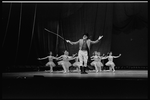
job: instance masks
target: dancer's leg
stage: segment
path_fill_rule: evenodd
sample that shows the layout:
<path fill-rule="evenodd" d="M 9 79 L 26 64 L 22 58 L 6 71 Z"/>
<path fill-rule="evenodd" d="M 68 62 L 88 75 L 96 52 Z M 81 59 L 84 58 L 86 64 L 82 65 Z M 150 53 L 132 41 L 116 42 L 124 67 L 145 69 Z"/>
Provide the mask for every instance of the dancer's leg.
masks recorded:
<path fill-rule="evenodd" d="M 115 68 L 114 67 L 116 66 L 112 65 L 111 67 L 113 72 L 115 72 Z"/>
<path fill-rule="evenodd" d="M 98 72 L 97 64 L 95 63 L 94 65 L 96 73 Z"/>
<path fill-rule="evenodd" d="M 54 66 L 50 65 L 50 72 L 53 72 L 53 67 Z"/>
<path fill-rule="evenodd" d="M 65 74 L 67 71 L 67 70 L 64 64 L 61 64 L 63 68 Z"/>

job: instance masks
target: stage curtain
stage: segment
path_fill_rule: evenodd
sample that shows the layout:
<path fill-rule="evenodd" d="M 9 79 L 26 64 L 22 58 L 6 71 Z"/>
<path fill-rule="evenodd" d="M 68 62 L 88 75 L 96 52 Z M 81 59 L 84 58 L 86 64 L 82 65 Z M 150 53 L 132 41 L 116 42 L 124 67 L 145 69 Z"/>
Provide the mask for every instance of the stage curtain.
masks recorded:
<path fill-rule="evenodd" d="M 51 50 L 54 56 L 57 54 L 63 54 L 64 50 L 68 50 L 71 55 L 78 52 L 79 48 L 78 45 L 71 45 L 65 42 L 64 40 L 53 34 L 44 30 L 45 28 L 58 34 L 67 39 L 72 41 L 76 41 L 82 38 L 83 33 L 88 32 L 91 40 L 96 40 L 99 36 L 103 35 L 103 37 L 99 43 L 91 45 L 90 52 L 90 56 L 95 51 L 99 51 L 103 54 L 104 52 L 105 54 L 111 50 L 112 40 L 112 35 L 122 33 L 120 32 L 129 33 L 135 29 L 139 29 L 148 26 L 148 12 L 147 5 L 140 3 L 141 4 L 135 3 L 129 3 L 131 4 L 126 3 L 122 4 L 118 3 L 63 3 L 41 3 L 33 4 L 35 3 L 29 4 L 22 4 L 22 15 L 21 13 L 21 3 L 16 4 L 12 4 L 11 7 L 9 3 L 7 4 L 2 4 L 2 33 L 3 40 L 2 41 L 2 56 L 4 65 L 11 65 L 15 64 L 26 65 L 32 65 L 39 64 L 39 61 L 43 66 L 48 60 L 38 61 L 37 58 L 40 57 L 44 57 L 48 55 Z M 36 9 L 35 26 L 33 27 L 34 18 L 35 12 L 35 7 Z M 21 15 L 21 24 L 19 25 L 20 21 L 20 16 Z M 20 27 L 20 32 L 17 31 Z M 18 52 L 16 53 L 17 48 L 18 48 Z M 10 63 L 4 63 L 9 61 Z M 10 12 L 10 17 L 8 16 Z M 15 61 L 16 58 L 16 63 Z"/>
<path fill-rule="evenodd" d="M 101 53 L 105 53 L 109 51 L 111 46 L 111 42 L 112 24 L 113 8 L 113 4 L 82 4 L 82 7 L 69 16 L 61 18 L 63 19 L 61 20 L 60 21 L 60 29 L 61 27 L 59 34 L 62 36 L 64 36 L 64 38 L 72 41 L 77 41 L 82 38 L 83 33 L 88 32 L 91 40 L 95 40 L 99 38 L 98 37 L 103 35 L 104 36 L 99 43 L 91 45 L 90 54 L 91 54 L 95 51 L 100 51 Z M 60 52 L 64 51 L 65 49 L 69 51 L 71 55 L 72 54 L 77 53 L 79 49 L 79 46 L 77 45 L 71 45 L 65 42 L 63 42 L 63 40 L 59 38 L 59 48 Z M 71 12 L 67 12 L 69 13 Z M 70 14 L 66 14 L 68 15 Z"/>
<path fill-rule="evenodd" d="M 118 34 L 122 32 L 128 34 L 128 33 L 132 33 L 133 30 L 137 29 L 139 30 L 145 27 L 149 28 L 148 27 L 148 4 L 144 3 L 121 3 L 117 4 L 114 4 L 113 25 L 113 32 L 114 34 Z"/>
<path fill-rule="evenodd" d="M 37 24 L 38 35 L 38 39 L 40 44 L 39 46 L 42 50 L 38 51 L 44 53 L 40 56 L 45 55 L 50 51 L 54 52 L 54 54 L 58 53 L 59 54 L 63 54 L 64 50 L 68 50 L 71 55 L 78 52 L 79 48 L 78 45 L 73 45 L 73 46 L 67 43 L 62 39 L 51 33 L 44 30 L 44 28 L 48 28 L 47 29 L 58 34 L 66 39 L 73 41 L 76 41 L 82 38 L 83 33 L 88 32 L 90 36 L 89 38 L 92 40 L 94 40 L 98 39 L 98 37 L 102 35 L 104 36 L 99 43 L 91 45 L 90 53 L 92 53 L 95 51 L 99 51 L 103 53 L 105 53 L 109 51 L 111 46 L 111 42 L 112 24 L 113 8 L 113 4 L 78 4 L 72 5 L 74 4 L 68 4 L 67 6 L 65 5 L 61 5 L 60 10 L 59 9 L 60 14 L 59 18 L 55 20 L 49 14 L 49 18 L 45 17 L 44 16 L 42 21 L 41 18 L 39 18 Z M 54 13 L 52 12 L 48 12 L 52 14 Z M 46 18 L 49 20 L 46 20 L 44 19 Z M 41 16 L 39 15 L 38 15 L 39 17 Z"/>

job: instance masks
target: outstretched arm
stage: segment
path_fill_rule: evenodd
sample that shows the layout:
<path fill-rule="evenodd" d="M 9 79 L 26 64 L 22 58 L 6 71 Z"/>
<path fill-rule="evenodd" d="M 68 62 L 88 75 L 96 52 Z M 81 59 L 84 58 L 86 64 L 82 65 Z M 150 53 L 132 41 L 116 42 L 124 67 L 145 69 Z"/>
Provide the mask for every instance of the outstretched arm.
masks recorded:
<path fill-rule="evenodd" d="M 69 41 L 71 40 L 66 40 L 66 42 L 71 44 L 72 45 L 80 43 L 79 42 L 79 40 L 75 42 Z"/>
<path fill-rule="evenodd" d="M 90 60 L 96 60 L 94 58 L 96 57 L 94 56 L 89 57 L 92 59 Z"/>
<path fill-rule="evenodd" d="M 59 56 L 61 57 L 57 57 L 57 60 L 61 60 L 61 59 L 63 55 Z"/>
<path fill-rule="evenodd" d="M 74 57 L 78 54 L 76 53 L 71 56 Z"/>
<path fill-rule="evenodd" d="M 42 58 L 38 58 L 38 60 L 42 60 L 48 58 L 49 56 Z"/>
<path fill-rule="evenodd" d="M 118 55 L 120 56 L 113 56 L 113 58 L 117 58 L 121 56 L 121 54 Z"/>
<path fill-rule="evenodd" d="M 72 60 L 79 58 L 78 57 L 77 55 L 75 58 L 75 56 L 70 59 Z"/>
<path fill-rule="evenodd" d="M 79 56 L 76 56 L 77 55 L 77 53 L 74 54 L 72 56 L 68 56 L 68 58 L 69 60 L 74 60 L 75 58 Z M 75 56 L 76 56 L 76 57 Z"/>
<path fill-rule="evenodd" d="M 100 42 L 98 41 L 104 36 L 99 36 L 99 38 L 95 41 L 89 41 L 93 44 Z"/>
<path fill-rule="evenodd" d="M 107 59 L 109 57 L 106 56 L 104 57 L 100 58 L 102 59 Z"/>
<path fill-rule="evenodd" d="M 107 59 L 108 57 L 108 55 L 107 57 L 104 53 L 101 59 Z"/>
<path fill-rule="evenodd" d="M 68 60 L 73 60 L 75 58 L 72 56 L 68 56 Z"/>
<path fill-rule="evenodd" d="M 92 59 L 95 57 L 93 56 L 89 57 Z"/>
<path fill-rule="evenodd" d="M 52 56 L 54 57 L 52 58 L 57 60 L 58 59 L 56 55 L 56 57 Z"/>

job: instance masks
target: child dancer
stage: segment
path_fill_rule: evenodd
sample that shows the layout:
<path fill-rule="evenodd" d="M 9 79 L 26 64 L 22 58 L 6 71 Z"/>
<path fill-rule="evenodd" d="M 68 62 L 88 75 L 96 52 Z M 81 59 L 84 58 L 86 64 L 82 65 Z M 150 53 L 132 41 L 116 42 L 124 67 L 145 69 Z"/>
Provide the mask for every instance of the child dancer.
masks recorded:
<path fill-rule="evenodd" d="M 50 72 L 53 72 L 53 67 L 55 67 L 56 66 L 54 62 L 53 63 L 53 59 L 58 59 L 56 57 L 52 56 L 52 52 L 50 50 L 49 56 L 42 58 L 38 58 L 38 60 L 40 60 L 47 59 L 48 57 L 49 61 L 50 62 L 46 63 L 47 64 L 45 65 L 50 67 Z"/>
<path fill-rule="evenodd" d="M 121 56 L 121 54 L 118 55 L 120 56 L 112 56 L 112 52 L 111 52 L 108 54 L 110 55 L 105 58 L 107 59 L 108 57 L 108 61 L 105 65 L 110 67 L 109 72 L 111 69 L 114 73 L 115 69 L 115 67 L 114 69 L 115 65 L 113 61 L 113 58 L 117 58 Z"/>
<path fill-rule="evenodd" d="M 75 62 L 73 64 L 74 67 L 77 67 L 79 73 L 80 71 L 80 66 L 79 57 L 77 55 L 75 58 L 74 56 Z"/>
<path fill-rule="evenodd" d="M 73 59 L 71 58 L 73 57 L 69 56 L 69 52 L 65 50 L 64 53 L 64 55 L 60 55 L 62 56 L 58 57 L 58 60 L 62 60 L 58 62 L 58 65 L 61 65 L 63 67 L 64 71 L 64 73 L 69 72 L 69 68 L 71 65 L 72 64 L 68 61 Z"/>
<path fill-rule="evenodd" d="M 91 62 L 91 65 L 95 67 L 96 73 L 102 70 L 101 69 L 101 68 L 103 65 L 101 61 L 103 59 L 107 59 L 104 57 L 100 56 L 100 52 L 95 51 L 94 55 L 95 53 L 95 55 L 91 57 L 92 58 L 90 59 L 95 61 Z M 98 70 L 99 69 L 101 70 Z"/>
<path fill-rule="evenodd" d="M 104 57 L 104 53 L 101 57 L 101 53 L 99 51 L 97 54 L 99 58 L 98 60 L 99 60 L 97 64 L 97 68 L 98 66 L 100 70 L 98 71 L 102 71 L 102 67 L 104 66 L 101 60 L 106 59 L 108 58 Z"/>

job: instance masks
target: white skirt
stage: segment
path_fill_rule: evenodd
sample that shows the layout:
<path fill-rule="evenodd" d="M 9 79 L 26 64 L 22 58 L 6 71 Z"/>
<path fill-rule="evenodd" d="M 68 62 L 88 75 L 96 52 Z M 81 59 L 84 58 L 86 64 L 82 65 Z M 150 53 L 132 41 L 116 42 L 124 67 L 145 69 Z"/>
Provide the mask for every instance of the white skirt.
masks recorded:
<path fill-rule="evenodd" d="M 76 62 L 72 64 L 74 65 L 72 66 L 78 66 L 79 67 L 80 66 L 80 62 Z"/>
<path fill-rule="evenodd" d="M 104 65 L 109 66 L 115 66 L 114 62 L 110 61 L 109 61 Z"/>
<path fill-rule="evenodd" d="M 47 63 L 46 66 L 56 67 L 54 66 L 56 66 L 54 62 L 51 61 Z"/>
<path fill-rule="evenodd" d="M 99 61 L 94 61 L 90 63 L 92 64 L 90 65 L 94 66 L 95 65 L 99 67 L 103 66 L 103 64 Z"/>
<path fill-rule="evenodd" d="M 59 60 L 58 65 L 64 65 L 66 67 L 70 67 L 71 65 L 72 64 L 68 61 L 60 61 Z"/>

